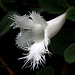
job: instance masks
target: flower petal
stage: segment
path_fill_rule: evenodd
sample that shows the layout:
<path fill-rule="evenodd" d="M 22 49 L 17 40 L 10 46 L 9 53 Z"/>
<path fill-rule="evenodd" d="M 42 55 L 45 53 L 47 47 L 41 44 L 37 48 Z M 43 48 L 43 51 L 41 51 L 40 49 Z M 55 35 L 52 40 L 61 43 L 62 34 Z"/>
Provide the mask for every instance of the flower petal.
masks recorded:
<path fill-rule="evenodd" d="M 30 46 L 28 49 L 29 52 L 27 56 L 26 56 L 19 59 L 25 59 L 25 63 L 24 66 L 26 66 L 29 62 L 31 65 L 31 66 L 33 69 L 34 71 L 35 66 L 37 69 L 39 64 L 40 65 L 44 63 L 45 63 L 45 54 L 49 54 L 50 52 L 49 53 L 48 49 L 46 49 L 44 45 L 44 41 L 39 41 L 41 42 L 37 42 Z"/>
<path fill-rule="evenodd" d="M 26 50 L 28 46 L 29 47 L 34 41 L 33 40 L 33 36 L 31 31 L 29 30 L 24 30 L 22 31 L 18 34 L 16 40 L 16 44 L 19 46 L 17 47 L 24 49 L 22 50 Z"/>
<path fill-rule="evenodd" d="M 30 12 L 30 17 L 32 18 L 35 23 L 40 24 L 44 29 L 47 25 L 46 21 L 41 17 L 43 16 L 39 16 L 41 15 L 35 12 L 33 10 L 31 14 Z"/>
<path fill-rule="evenodd" d="M 31 28 L 35 27 L 35 22 L 34 24 L 33 20 L 29 19 L 29 17 L 25 15 L 23 16 L 19 16 L 15 14 L 14 13 L 11 17 L 10 15 L 10 19 L 14 21 L 12 24 L 12 26 L 16 27 L 15 28 L 19 27 L 17 28 L 26 29 L 33 29 Z"/>

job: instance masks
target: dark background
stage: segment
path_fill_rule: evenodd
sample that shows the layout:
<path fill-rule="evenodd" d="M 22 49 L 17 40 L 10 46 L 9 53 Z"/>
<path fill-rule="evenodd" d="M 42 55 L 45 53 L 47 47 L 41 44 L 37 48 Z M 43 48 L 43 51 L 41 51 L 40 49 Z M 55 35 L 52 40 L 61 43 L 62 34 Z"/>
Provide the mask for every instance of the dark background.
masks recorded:
<path fill-rule="evenodd" d="M 30 75 L 28 74 L 36 75 L 37 72 L 43 68 L 43 66 L 39 66 L 39 69 L 35 69 L 34 71 L 32 70 L 29 69 L 31 68 L 24 68 L 22 71 L 21 67 L 22 67 L 24 63 L 23 64 L 23 60 L 18 60 L 19 57 L 22 57 L 22 52 L 23 52 L 20 48 L 19 50 L 15 44 L 15 40 L 17 33 L 18 35 L 19 29 L 17 29 L 13 30 L 12 27 L 6 34 L 1 37 L 0 38 L 0 56 L 6 64 L 11 70 L 14 74 L 15 75 L 28 75 L 26 74 Z M 46 67 L 50 65 L 51 66 L 55 69 L 55 75 L 61 75 L 62 70 L 65 64 L 66 66 L 66 64 L 69 65 L 69 64 L 66 63 L 63 57 L 56 54 L 53 54 L 50 58 L 47 54 L 46 57 L 46 64 L 44 64 L 44 67 Z M 24 14 L 28 14 L 28 11 L 25 7 L 24 9 L 24 4 L 22 4 L 22 1 L 19 1 L 18 5 L 19 3 L 19 9 L 18 10 L 19 14 L 23 15 Z M 0 60 L 0 67 L 1 65 L 0 70 L 0 75 L 5 75 L 3 74 L 10 75 L 8 70 L 7 70 L 5 66 L 3 66 L 3 65 Z M 51 15 L 44 11 L 44 12 L 41 13 L 42 17 L 43 15 L 45 19 L 48 20 L 49 20 L 59 15 L 52 15 L 51 13 Z M 74 26 L 70 26 L 75 22 L 72 22 L 68 20 L 67 21 L 64 27 L 66 28 L 66 27 L 70 28 L 74 28 Z M 5 12 L 0 8 L 0 20 L 8 13 Z M 71 67 L 73 67 L 72 64 Z M 29 7 L 28 5 L 27 7 Z"/>

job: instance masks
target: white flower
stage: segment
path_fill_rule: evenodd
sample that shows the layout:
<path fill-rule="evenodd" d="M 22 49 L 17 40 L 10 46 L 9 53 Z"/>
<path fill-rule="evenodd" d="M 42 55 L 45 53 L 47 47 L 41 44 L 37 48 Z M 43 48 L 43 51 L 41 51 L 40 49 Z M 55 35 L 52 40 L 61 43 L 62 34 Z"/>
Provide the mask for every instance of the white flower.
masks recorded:
<path fill-rule="evenodd" d="M 10 19 L 12 19 L 14 22 L 12 24 L 13 27 L 16 28 L 20 28 L 20 32 L 17 36 L 16 40 L 16 44 L 19 45 L 17 46 L 24 50 L 28 52 L 26 55 L 24 52 L 24 57 L 18 58 L 21 59 L 25 59 L 23 67 L 28 65 L 29 63 L 31 68 L 32 67 L 34 71 L 35 66 L 37 69 L 39 64 L 40 65 L 44 63 L 45 63 L 46 59 L 45 61 L 45 54 L 47 54 L 51 55 L 53 53 L 49 52 L 48 47 L 49 42 L 50 44 L 50 38 L 51 38 L 56 35 L 63 25 L 66 19 L 66 13 L 63 14 L 51 20 L 46 22 L 42 17 L 43 16 L 39 16 L 41 15 L 37 13 L 32 11 L 33 12 L 28 15 L 19 16 L 15 14 L 12 15 Z"/>

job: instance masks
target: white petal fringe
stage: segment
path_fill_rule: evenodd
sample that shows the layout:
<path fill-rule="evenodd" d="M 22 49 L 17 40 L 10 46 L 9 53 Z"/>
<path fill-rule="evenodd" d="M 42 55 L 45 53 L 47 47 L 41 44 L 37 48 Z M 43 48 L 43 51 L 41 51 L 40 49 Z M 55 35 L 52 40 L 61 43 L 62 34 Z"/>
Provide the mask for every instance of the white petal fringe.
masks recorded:
<path fill-rule="evenodd" d="M 40 41 L 42 42 L 36 42 L 32 45 L 29 47 L 28 48 L 28 52 L 29 50 L 28 55 L 25 56 L 18 59 L 25 59 L 25 65 L 24 63 L 23 67 L 28 65 L 30 62 L 30 66 L 34 71 L 35 66 L 36 68 L 40 68 L 37 66 L 40 65 L 44 63 L 45 63 L 45 54 L 51 54 L 48 50 L 47 46 L 46 48 L 44 42 L 45 41 Z"/>

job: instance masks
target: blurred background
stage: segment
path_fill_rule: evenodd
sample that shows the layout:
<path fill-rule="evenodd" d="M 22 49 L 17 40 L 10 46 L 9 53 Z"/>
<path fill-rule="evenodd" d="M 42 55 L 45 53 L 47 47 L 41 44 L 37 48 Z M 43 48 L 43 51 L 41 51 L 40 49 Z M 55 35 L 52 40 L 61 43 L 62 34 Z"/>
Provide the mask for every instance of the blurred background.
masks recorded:
<path fill-rule="evenodd" d="M 42 6 L 43 0 L 39 1 L 40 0 L 0 0 L 0 22 L 1 20 L 0 25 L 0 35 L 1 33 L 0 38 L 0 75 L 5 75 L 3 74 L 10 75 L 25 75 L 30 74 L 35 75 L 75 75 L 75 72 L 74 74 L 70 74 L 69 71 L 69 70 L 71 71 L 75 70 L 75 63 L 70 64 L 66 62 L 62 54 L 63 52 L 70 44 L 75 42 L 75 36 L 73 36 L 75 33 L 75 25 L 74 27 L 75 22 L 70 20 L 67 20 L 61 31 L 53 38 L 51 42 L 52 42 L 51 47 L 49 44 L 49 50 L 54 53 L 53 54 L 51 57 L 47 55 L 46 56 L 46 65 L 45 63 L 43 68 L 43 66 L 39 66 L 39 69 L 35 69 L 34 71 L 29 68 L 24 68 L 22 71 L 22 68 L 20 67 L 22 67 L 24 63 L 22 62 L 25 60 L 18 60 L 19 57 L 23 57 L 22 56 L 23 51 L 20 48 L 19 50 L 15 44 L 15 40 L 17 33 L 18 35 L 19 30 L 18 28 L 14 30 L 10 27 L 9 20 L 7 17 L 8 17 L 10 11 L 11 12 L 16 12 L 20 14 L 20 15 L 29 14 L 29 12 L 33 11 L 37 11 L 38 12 L 43 16 L 46 21 L 47 19 L 47 21 L 56 17 L 60 14 L 64 12 L 67 8 L 66 9 L 62 8 L 63 10 L 57 14 L 57 11 L 56 14 L 51 12 L 49 12 Z M 47 67 L 50 66 L 55 70 L 48 70 L 50 69 L 45 70 L 45 72 L 44 74 L 42 71 L 44 71 L 44 70 L 41 71 L 42 73 L 38 72 L 42 69 L 46 67 Z M 57 52 L 52 51 L 53 48 L 58 50 L 57 51 Z M 69 1 L 68 3 L 71 5 Z M 54 39 L 54 43 L 53 41 Z"/>

